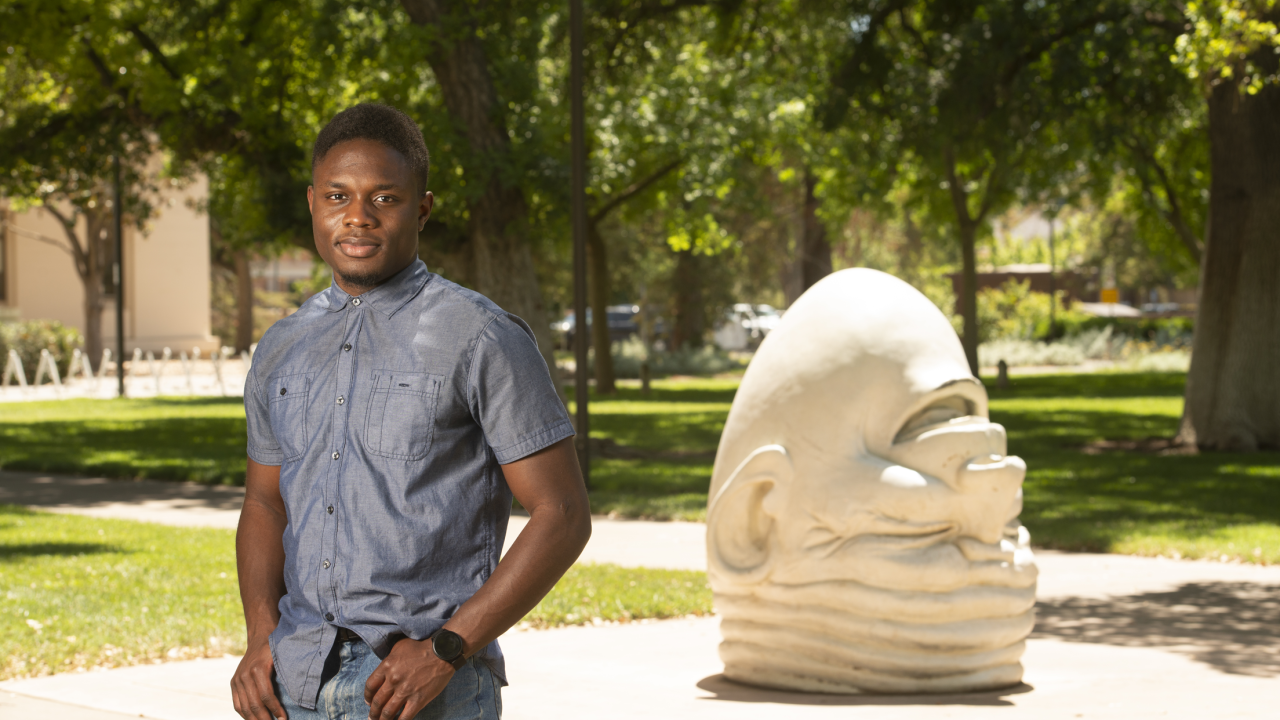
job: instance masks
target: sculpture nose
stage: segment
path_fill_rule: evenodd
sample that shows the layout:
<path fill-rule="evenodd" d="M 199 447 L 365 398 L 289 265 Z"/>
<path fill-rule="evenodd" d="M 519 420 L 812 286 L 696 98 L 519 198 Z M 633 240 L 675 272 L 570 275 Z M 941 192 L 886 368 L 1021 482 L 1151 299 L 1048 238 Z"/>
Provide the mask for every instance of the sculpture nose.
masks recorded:
<path fill-rule="evenodd" d="M 979 417 L 950 423 L 906 441 L 894 444 L 886 456 L 892 461 L 936 477 L 958 492 L 967 492 L 959 476 L 970 463 L 1000 462 L 1007 450 L 1004 428 Z"/>
<path fill-rule="evenodd" d="M 1020 491 L 1026 471 L 1026 464 L 1021 458 L 1013 456 L 985 460 L 978 458 L 968 462 L 957 474 L 957 489 L 962 495 L 962 502 L 970 507 L 969 517 L 962 532 L 990 544 L 998 543 L 1009 520 L 1019 514 L 1021 509 Z"/>

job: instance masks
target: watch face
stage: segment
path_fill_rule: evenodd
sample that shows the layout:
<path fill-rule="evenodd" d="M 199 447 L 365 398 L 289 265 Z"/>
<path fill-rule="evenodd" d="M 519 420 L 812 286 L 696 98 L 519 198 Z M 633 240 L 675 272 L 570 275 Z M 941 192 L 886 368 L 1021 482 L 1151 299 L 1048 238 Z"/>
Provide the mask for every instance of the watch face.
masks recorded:
<path fill-rule="evenodd" d="M 463 645 L 461 637 L 452 631 L 444 630 L 440 630 L 432 639 L 434 653 L 443 660 L 451 661 L 463 652 Z"/>

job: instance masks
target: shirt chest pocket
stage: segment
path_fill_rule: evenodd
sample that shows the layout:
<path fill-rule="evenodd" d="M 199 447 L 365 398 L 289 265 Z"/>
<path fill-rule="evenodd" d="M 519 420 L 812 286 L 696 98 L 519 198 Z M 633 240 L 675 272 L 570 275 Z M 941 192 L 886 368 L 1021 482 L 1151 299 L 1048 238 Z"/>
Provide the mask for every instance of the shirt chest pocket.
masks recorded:
<path fill-rule="evenodd" d="M 277 376 L 269 378 L 265 387 L 268 397 L 268 406 L 271 429 L 286 462 L 301 457 L 306 448 L 308 439 L 307 414 L 307 403 L 314 373 L 303 373 Z"/>
<path fill-rule="evenodd" d="M 366 435 L 366 448 L 372 453 L 386 457 L 408 460 L 421 460 L 429 453 L 434 433 L 436 410 L 443 380 L 442 376 L 428 374 L 378 370 L 373 373 L 373 386 L 369 405 Z"/>

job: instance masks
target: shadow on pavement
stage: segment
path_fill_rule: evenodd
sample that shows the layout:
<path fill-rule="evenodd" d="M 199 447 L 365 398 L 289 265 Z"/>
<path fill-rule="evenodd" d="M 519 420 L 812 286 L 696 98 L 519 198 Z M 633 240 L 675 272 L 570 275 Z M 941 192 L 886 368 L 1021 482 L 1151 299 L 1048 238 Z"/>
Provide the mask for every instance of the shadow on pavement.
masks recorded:
<path fill-rule="evenodd" d="M 1164 647 L 1226 673 L 1262 677 L 1280 676 L 1280 586 L 1243 582 L 1193 582 L 1184 584 L 1172 591 L 1143 593 L 1102 599 L 1068 598 L 1040 602 L 1037 606 L 1038 621 L 1031 637 L 1131 647 Z"/>
<path fill-rule="evenodd" d="M 925 695 L 879 695 L 875 694 L 843 695 L 814 694 L 767 689 L 737 683 L 726 678 L 721 673 L 704 678 L 698 682 L 697 687 L 715 696 L 704 699 L 737 702 L 751 702 L 817 706 L 951 706 L 958 705 L 999 707 L 1013 705 L 1005 696 L 1031 692 L 1034 688 L 1024 682 L 1002 691 L 980 693 Z"/>

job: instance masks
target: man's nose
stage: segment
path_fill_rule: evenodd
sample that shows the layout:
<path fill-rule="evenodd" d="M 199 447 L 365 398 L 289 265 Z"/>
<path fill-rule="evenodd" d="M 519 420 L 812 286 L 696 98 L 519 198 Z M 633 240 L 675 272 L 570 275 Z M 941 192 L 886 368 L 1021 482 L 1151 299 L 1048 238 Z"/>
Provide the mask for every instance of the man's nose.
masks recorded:
<path fill-rule="evenodd" d="M 345 227 L 360 228 L 373 227 L 377 225 L 376 214 L 368 201 L 356 199 L 345 207 L 343 222 Z"/>

